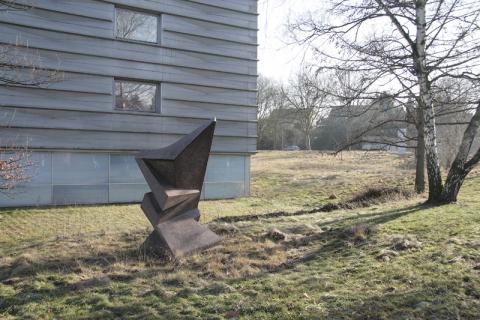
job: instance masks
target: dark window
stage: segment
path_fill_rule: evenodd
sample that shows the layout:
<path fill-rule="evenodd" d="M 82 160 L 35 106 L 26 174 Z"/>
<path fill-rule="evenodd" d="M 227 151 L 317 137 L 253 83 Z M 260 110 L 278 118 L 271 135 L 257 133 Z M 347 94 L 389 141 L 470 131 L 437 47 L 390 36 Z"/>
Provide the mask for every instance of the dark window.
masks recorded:
<path fill-rule="evenodd" d="M 125 9 L 117 8 L 116 11 L 116 34 L 117 38 L 156 43 L 157 43 L 158 20 L 157 16 Z"/>
<path fill-rule="evenodd" d="M 116 80 L 115 83 L 115 105 L 117 109 L 132 111 L 151 112 L 155 112 L 156 101 L 156 97 L 158 85 L 154 83 L 136 82 L 132 81 Z"/>

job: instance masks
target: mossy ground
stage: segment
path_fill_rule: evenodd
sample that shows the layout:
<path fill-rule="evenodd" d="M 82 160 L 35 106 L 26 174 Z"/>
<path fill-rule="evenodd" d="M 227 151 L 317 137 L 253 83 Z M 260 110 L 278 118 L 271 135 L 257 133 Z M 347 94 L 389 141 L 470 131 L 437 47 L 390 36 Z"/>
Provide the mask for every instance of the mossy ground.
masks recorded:
<path fill-rule="evenodd" d="M 349 153 L 337 158 L 316 153 L 267 152 L 255 156 L 252 163 L 252 198 L 202 202 L 203 221 L 225 237 L 222 245 L 186 259 L 166 261 L 145 255 L 137 249 L 151 229 L 137 205 L 8 210 L 0 211 L 0 318 L 11 319 L 222 319 L 226 318 L 265 319 L 478 319 L 480 311 L 480 176 L 477 171 L 467 180 L 458 204 L 439 207 L 424 207 L 422 197 L 358 209 L 242 220 L 233 223 L 215 222 L 216 217 L 249 215 L 281 211 L 291 212 L 314 208 L 329 202 L 348 200 L 356 193 L 372 186 L 399 186 L 411 188 L 412 173 L 409 158 L 378 153 Z M 263 235 L 273 227 L 286 234 L 286 240 L 274 242 Z M 334 194 L 337 200 L 327 199 Z"/>

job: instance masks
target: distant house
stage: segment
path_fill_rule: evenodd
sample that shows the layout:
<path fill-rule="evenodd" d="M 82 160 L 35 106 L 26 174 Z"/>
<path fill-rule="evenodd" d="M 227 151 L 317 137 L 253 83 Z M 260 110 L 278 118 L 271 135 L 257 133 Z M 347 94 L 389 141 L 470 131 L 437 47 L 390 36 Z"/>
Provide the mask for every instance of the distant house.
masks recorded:
<path fill-rule="evenodd" d="M 26 2 L 34 7 L 23 10 L 0 11 L 0 45 L 17 44 L 18 54 L 30 58 L 41 67 L 61 72 L 61 80 L 42 87 L 22 87 L 0 86 L 0 143 L 3 147 L 12 145 L 29 147 L 38 166 L 32 182 L 24 187 L 16 198 L 0 197 L 0 206 L 84 204 L 138 202 L 148 188 L 133 158 L 135 151 L 166 146 L 215 116 L 218 121 L 203 194 L 204 199 L 229 198 L 248 195 L 250 180 L 250 157 L 256 150 L 257 11 L 257 0 L 156 0 L 142 1 L 120 0 L 39 0 Z"/>
<path fill-rule="evenodd" d="M 458 150 L 463 138 L 464 133 L 467 127 L 467 123 L 471 121 L 473 113 L 469 112 L 451 112 L 448 108 L 444 115 L 438 116 L 436 120 L 437 126 L 438 149 L 439 151 L 441 163 L 444 167 L 449 167 L 456 157 Z M 471 151 L 472 155 L 480 149 L 480 136 L 477 136 L 472 146 Z M 463 105 L 459 105 L 457 109 L 462 110 Z M 438 112 L 442 113 L 443 110 L 439 108 Z M 455 123 L 459 123 L 461 124 L 453 125 Z"/>
<path fill-rule="evenodd" d="M 403 128 L 396 128 L 393 134 L 389 137 L 392 142 L 390 143 L 386 143 L 382 141 L 382 137 L 371 135 L 365 137 L 365 140 L 370 142 L 364 142 L 360 143 L 360 150 L 373 151 L 385 151 L 400 154 L 404 154 L 408 152 L 407 144 L 403 141 L 407 131 L 407 129 Z"/>
<path fill-rule="evenodd" d="M 406 140 L 407 126 L 404 121 L 406 116 L 404 109 L 394 104 L 393 99 L 386 97 L 384 98 L 380 97 L 371 103 L 362 105 L 334 109 L 327 118 L 320 123 L 321 130 L 319 139 L 323 140 L 317 144 L 323 143 L 327 149 L 334 149 L 345 146 L 350 146 L 350 149 L 361 150 L 382 150 L 397 153 L 403 153 L 407 152 L 407 144 Z"/>
<path fill-rule="evenodd" d="M 362 132 L 366 132 L 361 139 L 359 146 L 361 150 L 380 150 L 402 154 L 407 152 L 407 143 L 405 139 L 407 131 L 407 125 L 404 121 L 406 117 L 404 109 L 395 104 L 393 99 L 386 97 L 384 98 L 379 98 L 370 105 L 364 106 L 355 111 L 356 115 L 350 119 L 350 124 L 353 136 L 357 135 Z"/>

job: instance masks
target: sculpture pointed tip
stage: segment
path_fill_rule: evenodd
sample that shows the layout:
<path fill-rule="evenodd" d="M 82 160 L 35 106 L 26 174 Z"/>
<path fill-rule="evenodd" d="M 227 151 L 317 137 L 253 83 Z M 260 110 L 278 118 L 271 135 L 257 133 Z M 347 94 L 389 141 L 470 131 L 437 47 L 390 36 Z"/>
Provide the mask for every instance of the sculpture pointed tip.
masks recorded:
<path fill-rule="evenodd" d="M 217 118 L 215 116 L 212 120 L 212 122 L 217 122 Z"/>

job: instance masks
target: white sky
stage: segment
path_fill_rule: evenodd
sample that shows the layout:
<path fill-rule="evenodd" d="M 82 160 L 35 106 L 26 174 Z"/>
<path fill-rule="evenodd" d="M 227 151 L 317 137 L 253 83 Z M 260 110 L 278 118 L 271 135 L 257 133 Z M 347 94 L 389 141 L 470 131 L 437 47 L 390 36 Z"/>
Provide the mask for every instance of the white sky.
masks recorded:
<path fill-rule="evenodd" d="M 305 12 L 309 8 L 318 7 L 321 0 L 260 0 L 258 9 L 260 14 L 259 21 L 259 61 L 259 73 L 272 78 L 282 81 L 286 81 L 292 73 L 296 72 L 303 61 L 307 61 L 305 48 L 294 44 L 289 44 L 293 41 L 289 39 L 286 27 L 289 18 L 295 21 L 295 17 Z"/>

